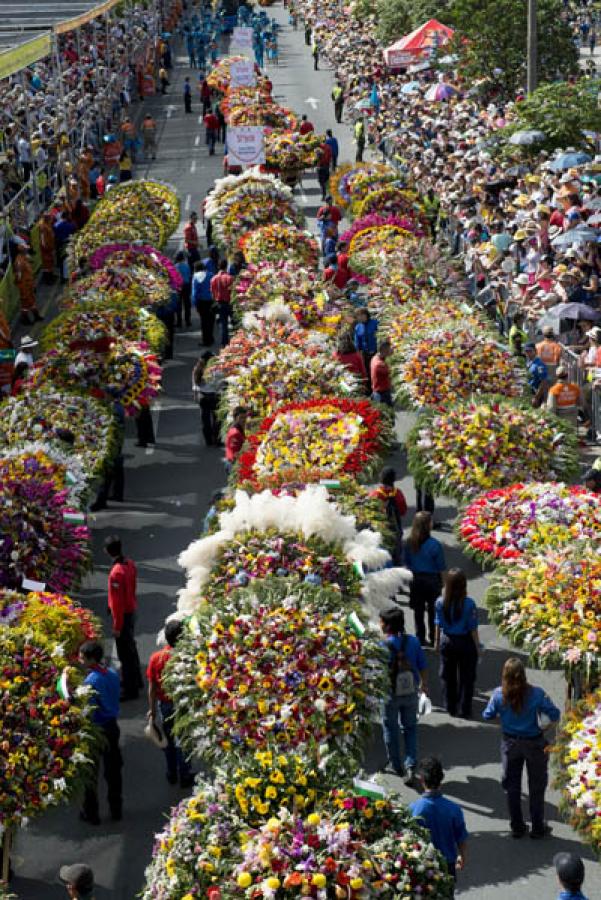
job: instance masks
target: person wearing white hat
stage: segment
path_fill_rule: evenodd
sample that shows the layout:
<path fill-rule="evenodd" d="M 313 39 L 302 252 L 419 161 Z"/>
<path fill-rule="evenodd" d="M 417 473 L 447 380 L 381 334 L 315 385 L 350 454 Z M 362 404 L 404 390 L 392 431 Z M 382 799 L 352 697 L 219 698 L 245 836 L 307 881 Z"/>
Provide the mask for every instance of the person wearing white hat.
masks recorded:
<path fill-rule="evenodd" d="M 38 346 L 38 342 L 34 340 L 31 336 L 25 334 L 21 339 L 18 351 L 14 362 L 15 368 L 21 363 L 25 363 L 30 369 L 33 365 L 33 356 L 31 351 Z"/>

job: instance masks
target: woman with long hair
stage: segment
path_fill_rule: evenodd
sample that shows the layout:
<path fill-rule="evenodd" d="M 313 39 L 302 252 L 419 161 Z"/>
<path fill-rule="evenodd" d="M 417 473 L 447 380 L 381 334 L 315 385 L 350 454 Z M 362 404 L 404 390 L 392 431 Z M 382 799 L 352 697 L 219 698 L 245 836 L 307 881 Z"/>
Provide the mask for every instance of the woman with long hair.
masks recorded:
<path fill-rule="evenodd" d="M 501 685 L 495 689 L 483 714 L 483 718 L 488 721 L 500 718 L 502 730 L 501 752 L 502 760 L 502 786 L 506 793 L 509 812 L 511 833 L 514 838 L 522 838 L 529 830 L 524 820 L 521 803 L 521 785 L 524 763 L 527 771 L 531 825 L 530 838 L 542 839 L 552 831 L 544 822 L 544 798 L 548 780 L 548 756 L 545 750 L 547 744 L 543 731 L 546 725 L 559 720 L 560 712 L 542 688 L 529 685 L 523 662 L 517 658 L 509 658 L 503 666 Z"/>
<path fill-rule="evenodd" d="M 455 716 L 459 713 L 464 718 L 471 718 L 474 687 L 479 647 L 477 609 L 474 600 L 467 595 L 467 582 L 465 574 L 460 568 L 452 568 L 446 573 L 442 597 L 437 599 L 435 606 L 435 649 L 441 653 L 440 672 L 446 709 L 450 715 Z"/>
<path fill-rule="evenodd" d="M 435 638 L 434 615 L 435 600 L 440 596 L 442 584 L 442 574 L 446 567 L 443 548 L 439 541 L 431 536 L 432 520 L 430 513 L 423 511 L 414 516 L 410 534 L 404 548 L 404 562 L 413 574 L 410 592 L 410 606 L 414 612 L 415 629 L 417 637 L 423 646 L 426 642 L 426 631 L 424 619 L 426 612 L 428 620 L 428 644 L 433 647 Z"/>

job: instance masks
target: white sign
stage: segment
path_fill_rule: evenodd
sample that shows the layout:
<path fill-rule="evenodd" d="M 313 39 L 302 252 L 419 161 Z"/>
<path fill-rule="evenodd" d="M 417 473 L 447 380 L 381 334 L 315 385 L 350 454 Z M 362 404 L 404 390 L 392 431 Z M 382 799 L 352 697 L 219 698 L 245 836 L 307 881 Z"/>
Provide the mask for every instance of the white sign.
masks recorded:
<path fill-rule="evenodd" d="M 262 126 L 234 126 L 227 129 L 227 139 L 228 161 L 229 165 L 243 165 L 252 166 L 265 163 L 264 135 Z"/>
<path fill-rule="evenodd" d="M 249 27 L 234 27 L 231 42 L 232 48 L 239 48 L 237 49 L 252 51 L 253 41 L 253 29 Z"/>
<path fill-rule="evenodd" d="M 231 87 L 244 86 L 255 86 L 256 80 L 254 65 L 252 61 L 248 60 L 236 60 L 231 62 L 230 67 L 231 82 L 230 80 Z"/>

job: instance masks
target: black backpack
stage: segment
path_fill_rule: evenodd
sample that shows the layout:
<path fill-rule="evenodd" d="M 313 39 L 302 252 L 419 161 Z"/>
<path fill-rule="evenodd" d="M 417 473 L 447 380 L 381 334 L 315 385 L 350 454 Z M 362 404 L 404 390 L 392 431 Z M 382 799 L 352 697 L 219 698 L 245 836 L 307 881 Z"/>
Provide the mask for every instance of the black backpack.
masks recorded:
<path fill-rule="evenodd" d="M 410 664 L 405 655 L 404 651 L 407 635 L 403 634 L 401 640 L 401 646 L 393 657 L 391 668 L 391 692 L 393 696 L 400 697 L 406 697 L 416 694 L 416 688 L 414 674 Z"/>

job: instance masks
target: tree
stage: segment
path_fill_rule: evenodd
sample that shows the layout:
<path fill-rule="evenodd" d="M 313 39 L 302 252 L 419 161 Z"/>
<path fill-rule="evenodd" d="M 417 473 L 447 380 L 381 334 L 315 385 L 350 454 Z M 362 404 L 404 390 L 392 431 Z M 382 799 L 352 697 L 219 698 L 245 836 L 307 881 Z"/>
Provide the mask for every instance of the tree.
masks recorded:
<path fill-rule="evenodd" d="M 413 23 L 411 9 L 408 0 L 377 0 L 375 9 L 377 24 L 377 38 L 385 44 L 393 42 L 402 37 L 413 29 Z"/>
<path fill-rule="evenodd" d="M 559 82 L 542 86 L 516 107 L 517 119 L 501 133 L 507 138 L 516 131 L 533 129 L 542 131 L 546 136 L 546 141 L 537 146 L 537 150 L 542 148 L 549 150 L 571 146 L 578 148 L 587 148 L 587 140 L 582 131 L 601 132 L 601 110 L 598 105 L 599 82 L 582 79 L 574 84 Z"/>
<path fill-rule="evenodd" d="M 456 28 L 453 51 L 460 55 L 467 79 L 485 76 L 500 87 L 505 97 L 510 98 L 525 85 L 526 64 L 527 0 L 452 0 L 447 18 L 450 25 Z M 538 0 L 538 63 L 539 83 L 553 81 L 578 71 L 578 56 L 569 26 L 561 19 L 562 7 L 561 0 Z"/>

